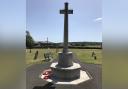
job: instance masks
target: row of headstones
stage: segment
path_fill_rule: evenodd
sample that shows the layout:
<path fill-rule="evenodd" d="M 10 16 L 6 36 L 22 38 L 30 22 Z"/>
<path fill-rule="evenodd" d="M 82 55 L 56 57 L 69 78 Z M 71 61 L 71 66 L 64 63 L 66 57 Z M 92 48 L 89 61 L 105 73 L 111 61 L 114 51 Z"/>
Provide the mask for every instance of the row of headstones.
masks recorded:
<path fill-rule="evenodd" d="M 48 61 L 52 59 L 53 57 L 52 58 L 52 53 L 50 52 L 48 53 L 44 53 L 44 56 L 45 60 L 49 60 Z M 96 60 L 97 58 L 96 53 L 93 51 L 91 56 Z M 38 55 L 38 51 L 36 51 L 34 57 L 35 61 L 37 59 Z"/>
<path fill-rule="evenodd" d="M 46 61 L 47 59 L 47 61 L 53 58 L 51 53 L 44 53 L 44 57 Z M 96 60 L 97 58 L 96 54 L 93 50 L 91 57 L 94 57 L 92 58 Z M 33 59 L 36 60 L 38 57 L 38 51 L 36 51 Z M 57 49 L 57 51 L 58 51 L 58 50 Z M 30 51 L 30 53 L 31 53 L 31 52 Z"/>
<path fill-rule="evenodd" d="M 45 61 L 49 61 L 53 59 L 52 53 L 50 52 L 46 53 L 44 53 L 44 55 Z M 34 58 L 32 59 L 36 60 L 38 57 L 38 51 L 36 51 L 34 55 Z"/>

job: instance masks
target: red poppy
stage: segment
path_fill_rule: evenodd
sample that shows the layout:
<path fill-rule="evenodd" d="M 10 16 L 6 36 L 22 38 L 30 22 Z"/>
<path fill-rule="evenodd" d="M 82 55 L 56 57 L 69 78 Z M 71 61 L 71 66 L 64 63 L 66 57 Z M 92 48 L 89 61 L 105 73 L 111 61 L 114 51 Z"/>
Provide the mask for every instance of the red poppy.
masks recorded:
<path fill-rule="evenodd" d="M 45 80 L 50 78 L 48 77 L 50 76 L 45 76 L 44 78 Z"/>
<path fill-rule="evenodd" d="M 48 70 L 44 70 L 42 74 L 43 75 L 44 75 L 43 79 L 46 79 L 44 80 L 51 78 L 52 73 L 51 69 L 46 69 Z"/>
<path fill-rule="evenodd" d="M 44 75 L 48 75 L 49 73 L 50 72 L 46 71 L 42 74 Z"/>

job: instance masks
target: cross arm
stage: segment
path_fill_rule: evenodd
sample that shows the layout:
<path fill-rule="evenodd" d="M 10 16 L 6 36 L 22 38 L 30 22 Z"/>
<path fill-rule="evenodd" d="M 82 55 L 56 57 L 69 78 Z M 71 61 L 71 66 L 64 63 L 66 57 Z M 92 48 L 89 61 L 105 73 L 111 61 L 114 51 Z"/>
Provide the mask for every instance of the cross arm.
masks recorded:
<path fill-rule="evenodd" d="M 60 14 L 65 14 L 65 10 L 60 10 Z M 73 14 L 73 10 L 68 10 L 68 14 Z"/>

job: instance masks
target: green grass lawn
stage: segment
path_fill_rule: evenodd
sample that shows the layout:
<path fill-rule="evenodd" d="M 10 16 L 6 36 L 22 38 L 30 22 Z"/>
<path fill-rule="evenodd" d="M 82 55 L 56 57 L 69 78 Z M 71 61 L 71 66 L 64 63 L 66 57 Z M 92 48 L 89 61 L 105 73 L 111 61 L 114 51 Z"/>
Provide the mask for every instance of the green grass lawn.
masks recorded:
<path fill-rule="evenodd" d="M 68 49 L 71 51 L 78 57 L 76 58 L 83 62 L 97 64 L 101 64 L 102 62 L 102 50 L 100 49 Z M 44 53 L 48 50 L 46 49 L 32 49 L 31 53 L 29 53 L 29 49 L 27 49 L 26 52 L 26 62 L 27 66 L 29 66 L 35 64 L 45 63 L 45 62 L 41 60 L 44 60 Z M 49 48 L 50 52 L 52 52 L 54 60 L 55 59 L 56 59 L 58 54 L 57 52 L 56 54 L 56 49 L 50 49 Z M 97 58 L 96 60 L 93 59 L 95 58 L 91 57 L 93 50 L 96 54 Z M 37 50 L 38 50 L 38 57 L 35 61 L 34 59 L 34 55 Z M 62 49 L 58 49 L 58 52 L 61 51 L 62 51 Z"/>

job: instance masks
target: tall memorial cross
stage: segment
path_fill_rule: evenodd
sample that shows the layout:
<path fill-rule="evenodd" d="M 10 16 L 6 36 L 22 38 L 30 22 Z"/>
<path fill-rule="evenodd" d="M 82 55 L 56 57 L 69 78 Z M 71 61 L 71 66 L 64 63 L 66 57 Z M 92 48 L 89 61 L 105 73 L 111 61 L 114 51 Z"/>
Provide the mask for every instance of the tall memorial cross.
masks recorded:
<path fill-rule="evenodd" d="M 52 81 L 53 83 L 60 84 L 69 84 L 73 85 L 73 84 L 75 85 L 91 79 L 85 71 L 81 70 L 81 67 L 79 63 L 73 62 L 74 56 L 73 58 L 73 53 L 68 51 L 68 14 L 73 14 L 73 10 L 69 10 L 68 8 L 68 4 L 66 1 L 65 5 L 65 9 L 64 10 L 60 10 L 60 14 L 64 14 L 64 43 L 63 52 L 59 52 L 58 55 L 58 60 L 59 58 L 58 62 L 56 62 L 52 63 L 50 67 L 52 71 L 52 75 L 50 79 L 46 80 L 46 81 L 50 82 Z M 44 78 L 43 76 L 42 74 L 42 78 Z"/>
<path fill-rule="evenodd" d="M 68 14 L 73 14 L 73 10 L 69 10 L 68 8 L 68 4 L 66 1 L 65 5 L 65 9 L 64 10 L 60 10 L 60 14 L 64 14 L 64 39 L 63 52 L 59 52 L 59 57 L 58 66 L 63 67 L 68 67 L 73 65 L 73 60 L 72 62 L 73 55 L 72 57 L 72 52 L 69 52 L 68 49 Z"/>
<path fill-rule="evenodd" d="M 73 14 L 73 10 L 69 10 L 68 7 L 68 3 L 66 1 L 65 5 L 65 9 L 64 10 L 60 10 L 60 14 L 64 14 L 64 40 L 63 53 L 67 53 L 68 51 L 68 14 Z"/>

